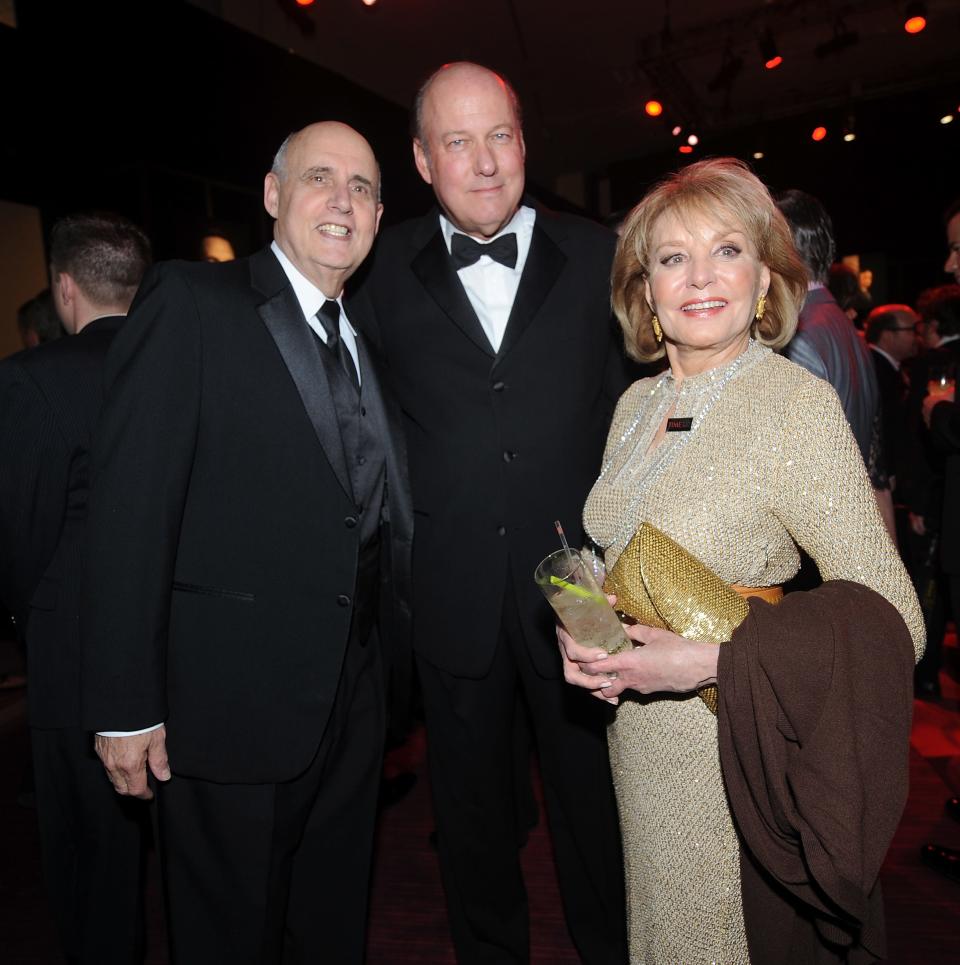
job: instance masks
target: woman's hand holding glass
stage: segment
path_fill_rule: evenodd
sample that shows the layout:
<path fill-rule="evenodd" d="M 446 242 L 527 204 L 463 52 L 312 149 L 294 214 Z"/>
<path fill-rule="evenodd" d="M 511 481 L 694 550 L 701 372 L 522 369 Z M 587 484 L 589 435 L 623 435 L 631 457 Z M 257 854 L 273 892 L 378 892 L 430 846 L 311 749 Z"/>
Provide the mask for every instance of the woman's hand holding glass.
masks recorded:
<path fill-rule="evenodd" d="M 627 689 L 646 694 L 660 692 L 686 693 L 716 682 L 719 645 L 689 640 L 670 631 L 637 624 L 624 626 L 625 634 L 636 644 L 632 650 L 613 655 L 602 649 L 580 646 L 561 625 L 556 628 L 566 683 L 591 691 L 598 698 L 616 706 L 619 696 Z M 612 606 L 616 597 L 609 597 Z"/>

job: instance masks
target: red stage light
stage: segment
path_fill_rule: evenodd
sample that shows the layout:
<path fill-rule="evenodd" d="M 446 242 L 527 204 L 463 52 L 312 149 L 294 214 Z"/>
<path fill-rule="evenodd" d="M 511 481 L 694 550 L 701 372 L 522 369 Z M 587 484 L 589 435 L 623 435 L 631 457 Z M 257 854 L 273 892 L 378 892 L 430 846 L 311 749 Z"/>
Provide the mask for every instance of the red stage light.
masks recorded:
<path fill-rule="evenodd" d="M 772 70 L 781 65 L 783 61 L 782 56 L 778 55 L 770 59 L 765 62 L 765 66 L 767 70 Z"/>
<path fill-rule="evenodd" d="M 655 99 L 651 99 L 646 102 L 645 107 L 645 112 L 652 117 L 659 117 L 663 112 L 663 106 L 661 102 Z"/>
<path fill-rule="evenodd" d="M 304 7 L 313 5 L 314 0 L 296 0 L 297 5 Z"/>
<path fill-rule="evenodd" d="M 823 126 L 817 126 L 812 132 L 811 136 L 814 141 L 821 141 L 825 139 L 827 135 L 827 129 Z"/>
<path fill-rule="evenodd" d="M 689 154 L 693 153 L 693 147 L 687 144 L 684 144 L 679 147 L 679 152 L 683 154 Z"/>
<path fill-rule="evenodd" d="M 917 34 L 923 31 L 927 24 L 926 18 L 922 16 L 911 16 L 904 23 L 904 29 L 909 34 Z"/>

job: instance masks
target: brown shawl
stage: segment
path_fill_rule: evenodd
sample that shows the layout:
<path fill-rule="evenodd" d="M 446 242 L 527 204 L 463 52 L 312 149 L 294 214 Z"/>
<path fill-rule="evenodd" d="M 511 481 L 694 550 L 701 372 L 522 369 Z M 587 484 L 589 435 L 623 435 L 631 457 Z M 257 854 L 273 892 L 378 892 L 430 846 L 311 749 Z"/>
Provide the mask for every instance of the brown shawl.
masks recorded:
<path fill-rule="evenodd" d="M 790 593 L 778 607 L 751 599 L 751 611 L 728 645 L 721 646 L 718 673 L 720 701 L 718 717 L 720 758 L 734 821 L 741 838 L 741 875 L 748 942 L 753 965 L 834 962 L 867 963 L 884 957 L 885 937 L 878 873 L 906 802 L 914 656 L 910 635 L 896 609 L 871 589 L 846 581 L 833 581 L 810 592 Z"/>

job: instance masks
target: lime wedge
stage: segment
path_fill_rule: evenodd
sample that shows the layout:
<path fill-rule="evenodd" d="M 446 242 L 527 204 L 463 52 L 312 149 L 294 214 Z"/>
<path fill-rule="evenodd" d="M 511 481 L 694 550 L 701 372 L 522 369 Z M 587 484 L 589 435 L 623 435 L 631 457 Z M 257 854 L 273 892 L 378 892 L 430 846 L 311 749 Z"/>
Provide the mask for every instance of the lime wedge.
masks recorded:
<path fill-rule="evenodd" d="M 586 600 L 592 600 L 596 602 L 606 602 L 606 598 L 602 594 L 598 594 L 584 587 L 571 583 L 551 574 L 550 579 L 551 585 L 557 586 L 573 595 Z"/>

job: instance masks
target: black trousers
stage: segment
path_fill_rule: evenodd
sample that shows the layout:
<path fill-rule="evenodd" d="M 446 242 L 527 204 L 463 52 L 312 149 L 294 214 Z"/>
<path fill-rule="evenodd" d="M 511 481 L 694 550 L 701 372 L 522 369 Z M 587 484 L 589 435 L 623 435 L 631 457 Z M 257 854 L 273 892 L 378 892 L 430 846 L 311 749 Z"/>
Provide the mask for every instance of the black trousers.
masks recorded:
<path fill-rule="evenodd" d="M 233 965 L 277 963 L 357 965 L 363 961 L 370 870 L 384 732 L 384 695 L 379 644 L 375 630 L 364 643 L 352 636 L 345 655 L 337 696 L 315 757 L 305 772 L 287 783 L 263 785 L 221 785 L 176 775 L 159 789 L 160 831 L 167 894 L 172 961 L 177 965 Z"/>
<path fill-rule="evenodd" d="M 619 965 L 627 960 L 621 846 L 605 738 L 606 706 L 558 680 L 540 677 L 531 661 L 509 579 L 498 646 L 490 672 L 481 680 L 454 677 L 418 658 L 427 727 L 429 766 L 438 835 L 438 849 L 454 946 L 460 965 L 486 965 L 529 962 L 528 906 L 519 857 L 516 796 L 517 792 L 514 737 L 519 692 L 527 705 L 537 747 L 564 909 L 572 939 L 586 965 Z"/>
<path fill-rule="evenodd" d="M 92 734 L 75 728 L 30 728 L 43 874 L 66 960 L 84 965 L 129 965 L 142 961 L 144 940 L 142 864 L 143 835 L 148 817 L 148 807 L 144 802 L 122 799 L 116 794 L 94 752 Z"/>

